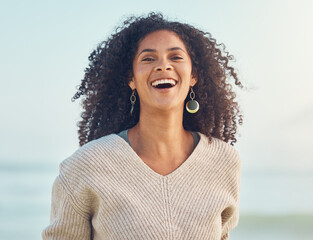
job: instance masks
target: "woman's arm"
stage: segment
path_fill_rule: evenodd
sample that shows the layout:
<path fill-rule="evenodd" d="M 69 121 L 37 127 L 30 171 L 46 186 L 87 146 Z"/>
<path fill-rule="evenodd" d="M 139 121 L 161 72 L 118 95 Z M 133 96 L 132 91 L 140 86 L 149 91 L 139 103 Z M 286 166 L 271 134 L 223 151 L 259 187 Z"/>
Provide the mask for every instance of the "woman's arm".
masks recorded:
<path fill-rule="evenodd" d="M 77 205 L 77 201 L 67 192 L 61 182 L 60 177 L 58 177 L 55 181 L 53 185 L 52 196 L 51 215 L 50 220 L 50 225 L 43 230 L 42 236 L 43 240 L 87 240 L 92 239 L 91 234 L 91 224 L 89 220 L 87 215 L 80 211 Z"/>
<path fill-rule="evenodd" d="M 229 238 L 229 233 L 232 229 L 236 227 L 238 223 L 239 217 L 238 209 L 235 209 L 230 207 L 230 208 L 225 209 L 222 214 L 222 235 L 221 240 L 228 240 Z"/>
<path fill-rule="evenodd" d="M 237 152 L 235 156 L 233 161 L 229 162 L 232 163 L 228 168 L 229 169 L 228 176 L 228 182 L 229 196 L 231 200 L 229 206 L 223 210 L 221 214 L 222 228 L 222 233 L 221 240 L 228 240 L 229 238 L 229 232 L 237 226 L 239 221 L 239 205 L 240 199 L 241 177 L 241 162 L 240 157 Z"/>

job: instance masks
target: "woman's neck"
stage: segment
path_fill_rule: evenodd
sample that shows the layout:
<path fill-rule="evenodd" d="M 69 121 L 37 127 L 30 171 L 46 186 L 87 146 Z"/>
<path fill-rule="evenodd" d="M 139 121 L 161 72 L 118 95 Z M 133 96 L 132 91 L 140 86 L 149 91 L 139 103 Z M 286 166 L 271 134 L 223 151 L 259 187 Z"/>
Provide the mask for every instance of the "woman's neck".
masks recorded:
<path fill-rule="evenodd" d="M 183 127 L 183 112 L 172 112 L 168 114 L 164 113 L 156 114 L 140 114 L 140 119 L 137 125 L 128 131 L 128 136 L 130 143 L 134 150 L 140 157 L 149 159 L 152 161 L 160 161 L 164 162 L 173 161 L 178 158 L 180 159 L 189 156 L 193 150 L 194 146 L 194 142 L 193 137 L 190 132 L 186 131 Z"/>

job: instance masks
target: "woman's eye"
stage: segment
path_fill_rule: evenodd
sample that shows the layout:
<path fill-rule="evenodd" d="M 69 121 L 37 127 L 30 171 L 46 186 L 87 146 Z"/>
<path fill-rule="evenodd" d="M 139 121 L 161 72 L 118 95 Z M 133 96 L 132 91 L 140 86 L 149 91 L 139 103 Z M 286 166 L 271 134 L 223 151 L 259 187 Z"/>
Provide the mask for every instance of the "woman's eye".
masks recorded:
<path fill-rule="evenodd" d="M 143 58 L 142 61 L 149 61 L 147 62 L 152 61 L 154 60 L 154 59 L 150 57 L 145 57 L 147 58 Z"/>
<path fill-rule="evenodd" d="M 174 60 L 179 60 L 183 59 L 183 58 L 179 56 L 175 56 L 171 58 Z"/>

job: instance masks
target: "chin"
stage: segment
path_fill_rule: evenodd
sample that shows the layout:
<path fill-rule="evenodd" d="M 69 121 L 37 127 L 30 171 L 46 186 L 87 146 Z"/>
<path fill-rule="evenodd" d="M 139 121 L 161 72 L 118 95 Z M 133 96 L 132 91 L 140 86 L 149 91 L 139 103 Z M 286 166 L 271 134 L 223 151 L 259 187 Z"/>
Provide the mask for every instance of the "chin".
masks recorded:
<path fill-rule="evenodd" d="M 172 111 L 178 111 L 183 110 L 182 105 L 175 104 L 171 103 L 161 103 L 163 104 L 159 104 L 154 107 L 159 111 L 163 111 L 165 112 Z"/>

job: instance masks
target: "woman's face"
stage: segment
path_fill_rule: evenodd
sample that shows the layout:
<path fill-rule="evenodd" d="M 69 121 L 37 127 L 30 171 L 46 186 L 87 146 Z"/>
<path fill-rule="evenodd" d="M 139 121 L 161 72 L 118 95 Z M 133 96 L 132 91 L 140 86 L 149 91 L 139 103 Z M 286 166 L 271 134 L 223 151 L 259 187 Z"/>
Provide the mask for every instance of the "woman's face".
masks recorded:
<path fill-rule="evenodd" d="M 139 44 L 137 52 L 133 62 L 133 77 L 129 85 L 132 89 L 136 89 L 140 98 L 140 111 L 155 109 L 164 110 L 183 109 L 184 101 L 188 93 L 190 86 L 192 86 L 196 83 L 196 79 L 192 77 L 192 67 L 191 60 L 184 43 L 183 42 L 176 33 L 166 30 L 160 30 L 147 35 Z"/>

